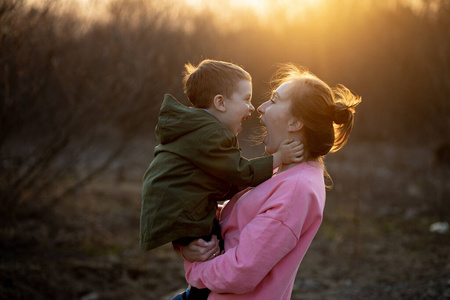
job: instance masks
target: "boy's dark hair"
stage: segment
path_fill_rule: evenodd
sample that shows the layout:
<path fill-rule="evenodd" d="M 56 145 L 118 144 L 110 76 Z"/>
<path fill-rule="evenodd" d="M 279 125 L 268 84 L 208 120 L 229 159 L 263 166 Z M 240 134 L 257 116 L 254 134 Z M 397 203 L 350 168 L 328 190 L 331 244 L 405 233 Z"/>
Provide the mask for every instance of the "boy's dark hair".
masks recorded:
<path fill-rule="evenodd" d="M 209 108 L 212 104 L 213 99 L 216 95 L 221 94 L 226 97 L 231 97 L 237 84 L 241 80 L 247 80 L 251 81 L 251 75 L 238 65 L 226 62 L 206 59 L 202 61 L 198 66 L 194 66 L 190 63 L 185 65 L 183 84 L 185 94 L 194 107 L 201 108 Z"/>

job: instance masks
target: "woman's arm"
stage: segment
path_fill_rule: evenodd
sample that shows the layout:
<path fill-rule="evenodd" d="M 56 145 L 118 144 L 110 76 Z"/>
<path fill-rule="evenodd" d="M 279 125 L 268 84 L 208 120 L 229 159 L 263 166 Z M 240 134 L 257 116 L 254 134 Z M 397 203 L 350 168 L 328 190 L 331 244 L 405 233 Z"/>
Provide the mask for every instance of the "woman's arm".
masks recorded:
<path fill-rule="evenodd" d="M 295 248 L 302 234 L 306 234 L 311 225 L 321 221 L 322 215 L 322 209 L 317 200 L 316 196 L 309 186 L 310 182 L 297 183 L 290 181 L 278 185 L 265 202 L 254 219 L 249 222 L 240 232 L 239 243 L 235 248 L 226 249 L 225 253 L 209 261 L 201 263 L 197 262 L 192 263 L 185 261 L 186 279 L 190 284 L 199 288 L 207 288 L 217 293 L 231 293 L 240 294 L 252 291 L 272 269 L 276 264 Z M 252 201 L 251 197 L 239 201 Z"/>
<path fill-rule="evenodd" d="M 278 220 L 268 217 L 258 216 L 250 223 L 245 228 L 242 232 L 239 245 L 237 247 L 227 250 L 224 254 L 204 263 L 185 261 L 186 277 L 187 281 L 192 285 L 198 288 L 208 288 L 217 293 L 231 293 L 242 294 L 252 291 L 259 283 L 270 271 L 275 264 L 294 248 L 298 241 L 291 229 Z"/>
<path fill-rule="evenodd" d="M 180 245 L 176 244 L 172 244 L 174 249 L 180 257 L 187 261 L 194 262 L 203 262 L 212 259 L 220 254 L 220 248 L 218 239 L 214 234 L 209 242 L 202 239 L 197 239 L 185 246 Z"/>
<path fill-rule="evenodd" d="M 193 241 L 185 246 L 172 243 L 174 251 L 183 259 L 192 262 L 196 262 L 194 261 L 203 262 L 212 259 L 220 254 L 220 244 L 217 236 L 213 235 L 210 241 L 208 242 L 202 239 L 198 239 Z M 229 201 L 226 201 L 222 204 L 218 204 L 218 207 L 216 211 L 216 219 L 220 219 L 220 215 L 224 207 Z"/>

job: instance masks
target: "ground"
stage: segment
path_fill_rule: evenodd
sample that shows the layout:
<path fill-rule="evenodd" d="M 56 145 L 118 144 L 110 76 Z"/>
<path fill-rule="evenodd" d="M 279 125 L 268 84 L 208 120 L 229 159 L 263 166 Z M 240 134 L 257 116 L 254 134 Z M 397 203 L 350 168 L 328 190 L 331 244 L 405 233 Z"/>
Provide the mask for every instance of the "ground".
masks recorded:
<path fill-rule="evenodd" d="M 301 265 L 295 282 L 292 299 L 314 300 L 383 299 L 450 299 L 450 233 L 429 232 L 430 224 L 439 221 L 449 221 L 448 171 L 434 168 L 431 150 L 424 148 L 402 148 L 386 145 L 356 144 L 328 157 L 326 163 L 334 182 L 334 187 L 328 193 L 323 223 Z M 120 175 L 100 177 L 59 205 L 44 218 L 32 218 L 24 220 L 13 229 L 2 229 L 0 252 L 0 299 L 169 299 L 176 291 L 186 287 L 182 263 L 169 244 L 143 254 L 139 249 L 139 223 L 141 183 L 140 178 L 148 162 L 134 161 L 125 169 L 120 164 L 111 167 Z M 436 189 L 444 192 L 433 193 Z"/>

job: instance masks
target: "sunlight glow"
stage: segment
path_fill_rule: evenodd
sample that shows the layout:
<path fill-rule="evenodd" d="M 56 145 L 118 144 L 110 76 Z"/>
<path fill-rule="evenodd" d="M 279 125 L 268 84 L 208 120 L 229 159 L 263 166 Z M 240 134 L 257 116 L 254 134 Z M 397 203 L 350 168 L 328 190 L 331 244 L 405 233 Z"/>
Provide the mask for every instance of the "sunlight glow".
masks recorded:
<path fill-rule="evenodd" d="M 264 18 L 270 16 L 271 10 L 283 10 L 292 14 L 296 14 L 301 13 L 303 9 L 317 6 L 325 0 L 224 0 L 220 1 L 196 0 L 184 0 L 186 4 L 187 4 L 193 8 L 200 10 L 206 8 L 216 9 L 219 8 L 228 8 L 236 10 L 250 10 L 257 14 L 259 17 Z"/>
<path fill-rule="evenodd" d="M 159 12 L 163 15 L 171 16 L 172 20 L 171 25 L 177 26 L 181 26 L 188 30 L 190 25 L 185 18 L 181 21 L 180 15 L 188 16 L 197 13 L 201 14 L 206 11 L 212 12 L 215 17 L 211 22 L 220 22 L 227 25 L 222 27 L 225 30 L 230 30 L 238 28 L 241 24 L 246 22 L 246 16 L 250 13 L 257 17 L 260 23 L 268 26 L 273 29 L 276 29 L 277 23 L 273 16 L 282 16 L 283 20 L 283 24 L 295 22 L 313 12 L 326 10 L 332 1 L 328 0 L 213 0 L 169 0 L 161 1 L 135 0 L 130 3 L 144 3 L 148 2 L 151 9 Z M 85 26 L 97 22 L 106 22 L 111 21 L 111 3 L 117 2 L 120 6 L 121 0 L 72 0 L 68 1 L 38 0 L 23 0 L 28 5 L 42 7 L 51 4 L 58 8 L 54 11 L 63 14 L 73 15 L 85 20 Z M 413 10 L 418 11 L 422 10 L 426 3 L 430 9 L 438 9 L 437 0 L 430 0 L 426 2 L 423 0 L 397 0 L 390 2 L 391 1 L 382 2 L 384 6 L 395 8 L 396 4 L 401 3 L 410 6 Z M 364 2 L 368 7 L 376 2 L 374 1 L 354 1 L 364 7 Z"/>

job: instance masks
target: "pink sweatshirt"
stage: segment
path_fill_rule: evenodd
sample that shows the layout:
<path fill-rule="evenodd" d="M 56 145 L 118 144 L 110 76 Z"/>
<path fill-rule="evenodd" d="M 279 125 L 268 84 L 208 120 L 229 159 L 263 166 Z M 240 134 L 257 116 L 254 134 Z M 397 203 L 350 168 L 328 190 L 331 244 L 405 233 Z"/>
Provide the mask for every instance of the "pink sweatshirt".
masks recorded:
<path fill-rule="evenodd" d="M 221 215 L 221 223 L 226 252 L 212 260 L 205 262 L 185 262 L 186 279 L 192 285 L 198 288 L 208 288 L 212 291 L 208 299 L 278 299 L 290 299 L 296 274 L 299 266 L 321 223 L 325 202 L 325 191 L 322 167 L 317 163 L 306 162 L 285 171 L 264 182 L 255 188 L 245 190 L 234 196 L 224 208 Z"/>

